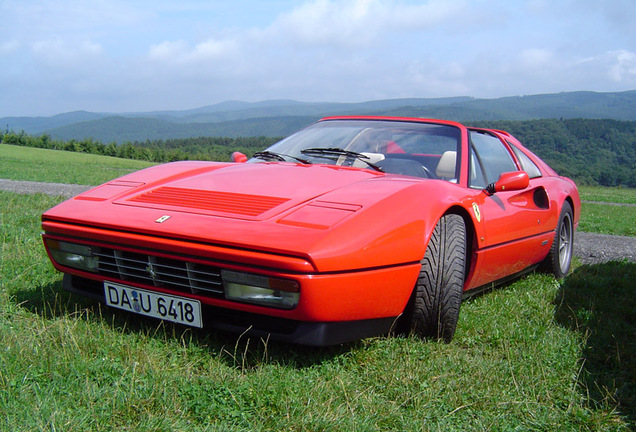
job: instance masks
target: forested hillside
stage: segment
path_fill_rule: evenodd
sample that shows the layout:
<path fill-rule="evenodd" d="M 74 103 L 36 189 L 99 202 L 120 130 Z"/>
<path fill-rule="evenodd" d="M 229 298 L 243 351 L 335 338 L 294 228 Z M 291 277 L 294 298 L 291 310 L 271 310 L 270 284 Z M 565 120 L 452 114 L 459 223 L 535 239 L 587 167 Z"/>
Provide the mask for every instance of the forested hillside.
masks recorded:
<path fill-rule="evenodd" d="M 577 119 L 543 119 L 545 120 L 472 122 L 466 123 L 471 126 L 495 128 L 508 131 L 553 167 L 560 174 L 573 178 L 580 184 L 592 185 L 636 187 L 636 122 L 629 121 Z M 36 136 L 6 131 L 0 134 L 2 143 L 89 153 L 160 162 L 190 159 L 228 161 L 233 151 L 241 151 L 248 156 L 273 144 L 279 138 L 267 137 L 243 137 L 239 138 L 217 137 L 206 137 L 160 140 L 130 141 L 120 145 L 114 143 L 104 144 L 95 140 L 56 140 L 47 135 Z"/>

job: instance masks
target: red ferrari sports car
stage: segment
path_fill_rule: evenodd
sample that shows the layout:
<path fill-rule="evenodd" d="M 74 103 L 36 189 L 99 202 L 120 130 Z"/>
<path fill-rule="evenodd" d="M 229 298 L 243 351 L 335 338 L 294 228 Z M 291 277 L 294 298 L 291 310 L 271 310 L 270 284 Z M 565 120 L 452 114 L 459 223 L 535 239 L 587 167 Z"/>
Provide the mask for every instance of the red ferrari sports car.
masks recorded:
<path fill-rule="evenodd" d="M 327 117 L 247 159 L 243 154 L 234 154 L 232 163 L 182 161 L 151 167 L 98 186 L 43 213 L 43 241 L 54 266 L 64 274 L 65 289 L 100 300 L 113 308 L 196 327 L 216 328 L 309 345 L 331 345 L 387 333 L 399 329 L 449 341 L 453 337 L 464 292 L 491 286 L 539 266 L 561 278 L 569 271 L 573 247 L 573 236 L 579 220 L 580 200 L 575 183 L 560 176 L 507 132 L 468 127 L 448 120 L 366 117 Z"/>

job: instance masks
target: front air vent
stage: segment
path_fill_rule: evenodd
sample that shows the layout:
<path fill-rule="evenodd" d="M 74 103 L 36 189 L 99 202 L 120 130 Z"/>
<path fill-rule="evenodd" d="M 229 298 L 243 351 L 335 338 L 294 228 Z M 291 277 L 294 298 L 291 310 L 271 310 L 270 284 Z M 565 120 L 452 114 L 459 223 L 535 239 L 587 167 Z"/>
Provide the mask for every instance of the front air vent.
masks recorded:
<path fill-rule="evenodd" d="M 274 197 L 246 194 L 201 190 L 170 187 L 160 187 L 128 199 L 128 202 L 153 206 L 193 209 L 211 212 L 227 213 L 253 217 L 256 217 L 288 201 L 286 198 Z"/>
<path fill-rule="evenodd" d="M 98 259 L 98 273 L 103 276 L 127 282 L 132 282 L 175 290 L 188 293 L 216 296 L 223 295 L 223 286 L 219 268 L 199 263 L 132 252 L 100 247 L 92 252 Z"/>

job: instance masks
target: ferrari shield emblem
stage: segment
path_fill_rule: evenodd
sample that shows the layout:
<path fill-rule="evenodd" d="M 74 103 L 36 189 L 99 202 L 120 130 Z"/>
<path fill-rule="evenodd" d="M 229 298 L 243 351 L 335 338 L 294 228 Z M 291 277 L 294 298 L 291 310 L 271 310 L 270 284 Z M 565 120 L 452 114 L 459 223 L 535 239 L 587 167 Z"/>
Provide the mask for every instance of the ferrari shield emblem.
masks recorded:
<path fill-rule="evenodd" d="M 477 203 L 473 202 L 472 205 L 475 216 L 478 222 L 482 221 L 481 220 L 481 214 L 479 206 Z"/>

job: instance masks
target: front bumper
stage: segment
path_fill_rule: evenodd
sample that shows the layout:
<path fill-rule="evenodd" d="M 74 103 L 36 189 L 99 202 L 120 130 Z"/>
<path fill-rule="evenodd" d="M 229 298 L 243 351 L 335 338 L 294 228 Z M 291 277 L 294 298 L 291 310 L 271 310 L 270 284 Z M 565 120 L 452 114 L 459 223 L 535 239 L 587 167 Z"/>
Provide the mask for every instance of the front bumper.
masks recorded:
<path fill-rule="evenodd" d="M 115 256 L 117 260 L 149 259 L 155 267 L 159 264 L 169 267 L 176 263 L 187 264 L 182 272 L 196 271 L 198 276 L 211 274 L 220 269 L 259 274 L 264 276 L 296 281 L 300 287 L 300 298 L 297 306 L 291 309 L 278 309 L 261 305 L 243 303 L 227 299 L 222 291 L 216 291 L 205 285 L 185 287 L 149 279 L 143 260 L 135 275 L 120 279 L 114 271 L 96 273 L 70 268 L 55 261 L 49 250 L 49 255 L 55 267 L 65 274 L 64 288 L 72 292 L 104 301 L 103 282 L 108 281 L 161 293 L 185 297 L 200 301 L 203 307 L 204 326 L 276 339 L 306 345 L 331 345 L 387 333 L 405 308 L 419 273 L 420 262 L 393 266 L 337 272 L 319 273 L 308 258 L 281 256 L 274 254 L 129 233 L 115 232 L 60 223 L 44 222 L 44 239 L 76 243 L 99 249 L 102 257 L 106 249 L 122 251 Z"/>
<path fill-rule="evenodd" d="M 229 332 L 302 345 L 313 346 L 328 346 L 340 344 L 375 336 L 387 334 L 393 330 L 399 316 L 349 321 L 319 322 L 308 322 L 234 310 L 207 305 L 203 305 L 204 323 L 204 328 L 211 328 Z M 67 291 L 97 300 L 105 304 L 103 285 L 98 281 L 71 275 L 65 273 L 63 281 L 63 288 Z"/>

